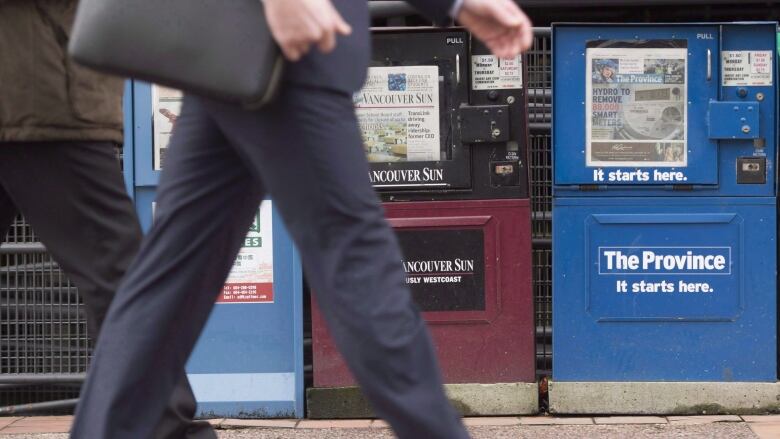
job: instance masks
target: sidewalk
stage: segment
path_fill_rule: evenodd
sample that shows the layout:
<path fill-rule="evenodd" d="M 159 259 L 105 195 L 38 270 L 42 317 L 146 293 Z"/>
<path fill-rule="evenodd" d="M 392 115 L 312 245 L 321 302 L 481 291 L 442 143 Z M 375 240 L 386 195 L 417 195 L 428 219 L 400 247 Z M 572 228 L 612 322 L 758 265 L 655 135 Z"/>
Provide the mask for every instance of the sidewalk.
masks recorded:
<path fill-rule="evenodd" d="M 664 417 L 642 416 L 610 417 L 521 417 L 465 418 L 474 439 L 526 438 L 531 439 L 606 438 L 625 439 L 684 437 L 684 438 L 761 439 L 780 438 L 780 415 L 758 416 L 674 416 Z M 304 420 L 263 420 L 217 419 L 211 421 L 218 430 L 220 439 L 361 439 L 365 438 L 390 439 L 394 437 L 384 422 L 367 420 L 340 420 L 336 421 Z M 73 417 L 67 416 L 50 417 L 0 417 L 0 439 L 65 439 Z"/>

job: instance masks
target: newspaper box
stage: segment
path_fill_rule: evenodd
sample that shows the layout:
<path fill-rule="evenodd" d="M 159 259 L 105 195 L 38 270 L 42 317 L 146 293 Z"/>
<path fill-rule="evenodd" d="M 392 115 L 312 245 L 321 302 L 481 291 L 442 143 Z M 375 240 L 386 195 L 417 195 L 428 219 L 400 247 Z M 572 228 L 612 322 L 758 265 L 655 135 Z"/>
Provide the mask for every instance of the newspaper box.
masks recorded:
<path fill-rule="evenodd" d="M 500 61 L 462 29 L 397 29 L 373 31 L 373 59 L 364 88 L 355 95 L 355 104 L 370 165 L 370 178 L 383 201 L 390 224 L 395 228 L 404 254 L 406 281 L 429 326 L 446 384 L 462 384 L 449 389 L 463 411 L 472 414 L 528 413 L 537 411 L 531 269 L 531 235 L 528 187 L 526 94 L 522 56 Z M 359 398 L 353 379 L 327 333 L 324 321 L 313 307 L 314 388 L 308 391 L 310 417 L 349 417 L 369 415 L 364 405 L 352 403 Z M 492 402 L 487 406 L 472 405 L 473 394 Z"/>
<path fill-rule="evenodd" d="M 696 412 L 705 407 L 761 406 L 763 400 L 731 395 L 751 393 L 750 387 L 723 385 L 728 382 L 775 382 L 777 378 L 776 323 L 776 48 L 774 23 L 680 25 L 559 25 L 553 27 L 554 55 L 553 84 L 554 203 L 553 212 L 553 382 L 550 389 L 550 408 L 558 412 L 646 412 L 648 405 L 662 412 Z M 648 390 L 672 381 L 685 395 L 685 401 L 665 401 L 672 394 L 659 386 L 651 397 L 612 402 L 611 409 L 596 398 L 576 398 L 592 382 L 607 382 L 616 395 L 637 395 L 637 381 Z"/>

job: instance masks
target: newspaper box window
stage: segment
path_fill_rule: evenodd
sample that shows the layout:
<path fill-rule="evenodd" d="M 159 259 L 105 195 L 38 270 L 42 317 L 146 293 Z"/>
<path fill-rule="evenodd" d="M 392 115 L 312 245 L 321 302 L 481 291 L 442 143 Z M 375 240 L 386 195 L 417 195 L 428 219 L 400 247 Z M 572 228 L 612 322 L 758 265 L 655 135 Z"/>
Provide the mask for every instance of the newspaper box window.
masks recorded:
<path fill-rule="evenodd" d="M 655 40 L 638 42 L 608 41 L 592 41 L 587 44 L 586 80 L 587 124 L 587 166 L 629 166 L 682 167 L 687 166 L 687 78 L 687 42 L 683 40 Z"/>

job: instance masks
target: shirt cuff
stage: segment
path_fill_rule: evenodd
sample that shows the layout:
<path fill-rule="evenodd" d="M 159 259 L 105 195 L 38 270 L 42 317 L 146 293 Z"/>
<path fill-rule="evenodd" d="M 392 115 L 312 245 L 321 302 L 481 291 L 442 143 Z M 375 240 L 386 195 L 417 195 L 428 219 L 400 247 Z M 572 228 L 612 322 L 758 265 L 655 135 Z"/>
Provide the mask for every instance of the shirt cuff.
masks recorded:
<path fill-rule="evenodd" d="M 449 16 L 454 20 L 456 19 L 460 11 L 463 6 L 464 0 L 455 0 L 455 1 L 449 12 Z"/>

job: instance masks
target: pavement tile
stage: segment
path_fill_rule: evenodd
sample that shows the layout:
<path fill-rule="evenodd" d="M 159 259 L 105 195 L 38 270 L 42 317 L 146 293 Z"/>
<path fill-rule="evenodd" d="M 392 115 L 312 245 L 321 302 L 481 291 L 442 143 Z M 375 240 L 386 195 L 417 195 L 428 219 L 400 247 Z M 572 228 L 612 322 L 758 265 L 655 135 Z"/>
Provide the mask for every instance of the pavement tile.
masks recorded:
<path fill-rule="evenodd" d="M 470 426 L 503 426 L 520 425 L 520 419 L 517 417 L 472 417 L 470 418 L 464 418 L 463 421 L 465 425 Z"/>
<path fill-rule="evenodd" d="M 48 433 L 66 433 L 70 431 L 71 423 L 69 422 L 46 422 L 46 423 L 23 425 L 16 425 L 16 424 L 6 427 L 0 431 L 0 435 L 11 434 L 25 434 Z"/>
<path fill-rule="evenodd" d="M 756 435 L 761 439 L 775 439 L 780 438 L 780 421 L 776 422 L 756 423 L 749 423 L 748 425 L 755 435 Z M 2 434 L 5 430 L 0 431 Z"/>
<path fill-rule="evenodd" d="M 520 420 L 521 425 L 591 425 L 594 423 L 592 418 L 588 417 L 561 417 L 539 416 L 532 417 L 521 417 Z"/>
<path fill-rule="evenodd" d="M 252 427 L 275 428 L 295 428 L 299 421 L 294 419 L 223 419 L 219 425 L 221 428 L 240 427 Z"/>
<path fill-rule="evenodd" d="M 15 423 L 20 423 L 25 425 L 30 424 L 43 424 L 55 422 L 66 422 L 71 423 L 73 420 L 73 416 L 31 416 L 27 417 L 24 417 Z"/>
<path fill-rule="evenodd" d="M 611 416 L 609 417 L 595 417 L 594 420 L 595 424 L 602 425 L 611 425 L 634 424 L 666 424 L 667 420 L 663 417 L 651 416 Z"/>
<path fill-rule="evenodd" d="M 373 428 L 390 428 L 390 426 L 387 422 L 383 420 L 378 419 L 373 421 L 370 427 Z"/>
<path fill-rule="evenodd" d="M 742 418 L 736 415 L 699 415 L 695 416 L 667 416 L 668 422 L 673 425 L 689 425 L 708 424 L 718 422 L 742 422 Z"/>
<path fill-rule="evenodd" d="M 21 417 L 0 417 L 0 429 L 1 429 L 23 418 Z"/>
<path fill-rule="evenodd" d="M 752 423 L 780 422 L 780 415 L 743 415 L 742 418 L 745 422 Z"/>
<path fill-rule="evenodd" d="M 369 419 L 363 420 L 303 420 L 298 423 L 297 428 L 302 429 L 317 429 L 340 428 L 369 428 L 373 421 Z"/>

